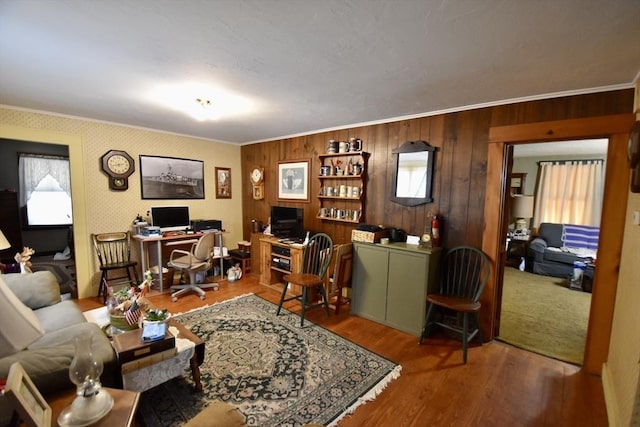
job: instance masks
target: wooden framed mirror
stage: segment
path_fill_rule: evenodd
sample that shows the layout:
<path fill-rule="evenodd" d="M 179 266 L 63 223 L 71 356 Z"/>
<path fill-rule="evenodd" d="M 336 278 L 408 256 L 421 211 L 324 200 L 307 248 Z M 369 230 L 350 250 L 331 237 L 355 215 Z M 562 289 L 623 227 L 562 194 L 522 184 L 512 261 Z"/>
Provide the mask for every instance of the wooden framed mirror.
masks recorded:
<path fill-rule="evenodd" d="M 394 158 L 395 166 L 393 169 L 393 175 L 390 201 L 406 206 L 415 206 L 432 202 L 432 188 L 434 156 L 436 148 L 431 146 L 425 141 L 408 141 L 392 151 Z"/>

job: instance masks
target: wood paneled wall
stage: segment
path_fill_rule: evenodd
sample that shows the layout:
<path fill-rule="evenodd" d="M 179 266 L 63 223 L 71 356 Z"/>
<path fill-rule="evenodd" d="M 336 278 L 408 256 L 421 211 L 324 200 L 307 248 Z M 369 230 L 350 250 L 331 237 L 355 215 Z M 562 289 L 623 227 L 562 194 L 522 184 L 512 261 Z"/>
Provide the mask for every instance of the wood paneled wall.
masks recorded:
<path fill-rule="evenodd" d="M 326 152 L 329 139 L 347 140 L 351 137 L 362 138 L 364 151 L 371 152 L 367 168 L 366 223 L 401 228 L 412 234 L 421 234 L 431 215 L 436 213 L 441 216 L 442 242 L 445 247 L 466 244 L 481 247 L 484 218 L 484 200 L 487 191 L 501 192 L 499 188 L 486 188 L 486 179 L 489 127 L 629 113 L 633 111 L 633 89 L 621 90 L 519 103 L 341 130 L 242 146 L 243 218 L 243 233 L 245 240 L 250 238 L 252 218 L 267 223 L 271 205 L 303 207 L 305 214 L 305 227 L 315 232 L 325 232 L 332 236 L 336 243 L 349 242 L 354 225 L 325 221 L 316 218 L 319 206 L 316 196 L 320 190 L 320 181 L 317 177 L 320 166 L 318 155 Z M 408 140 L 424 140 L 437 147 L 433 188 L 434 203 L 415 207 L 404 207 L 390 201 L 393 158 L 391 151 Z M 311 159 L 310 186 L 311 201 L 307 203 L 278 202 L 277 197 L 277 165 L 279 160 Z M 265 200 L 253 200 L 249 175 L 251 168 L 261 165 L 265 170 Z"/>

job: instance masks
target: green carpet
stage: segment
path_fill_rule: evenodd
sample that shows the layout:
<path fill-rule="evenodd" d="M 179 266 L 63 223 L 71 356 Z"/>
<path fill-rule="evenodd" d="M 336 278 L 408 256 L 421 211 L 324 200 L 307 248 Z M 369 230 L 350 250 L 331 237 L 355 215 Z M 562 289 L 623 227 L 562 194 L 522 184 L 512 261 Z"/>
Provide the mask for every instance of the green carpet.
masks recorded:
<path fill-rule="evenodd" d="M 582 364 L 592 294 L 568 289 L 564 279 L 523 272 L 511 267 L 505 267 L 499 339 L 510 344 L 547 356 L 578 365 Z"/>
<path fill-rule="evenodd" d="M 400 376 L 401 367 L 307 320 L 303 329 L 299 327 L 300 317 L 286 310 L 279 316 L 275 315 L 277 306 L 255 295 L 247 295 L 175 316 L 176 318 L 205 341 L 205 359 L 200 369 L 204 392 L 194 392 L 192 379 L 188 374 L 142 393 L 139 414 L 147 426 L 181 426 L 213 401 L 223 401 L 238 407 L 249 426 L 296 426 L 313 423 L 329 426 L 367 401 L 374 399 L 390 381 Z"/>

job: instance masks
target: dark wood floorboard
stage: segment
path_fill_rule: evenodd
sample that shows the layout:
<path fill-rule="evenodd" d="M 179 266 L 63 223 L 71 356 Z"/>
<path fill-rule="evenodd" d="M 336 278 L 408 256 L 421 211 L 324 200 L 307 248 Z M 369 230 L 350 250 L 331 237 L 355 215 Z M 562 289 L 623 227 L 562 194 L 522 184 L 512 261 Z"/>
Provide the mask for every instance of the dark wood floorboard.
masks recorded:
<path fill-rule="evenodd" d="M 389 384 L 376 399 L 363 405 L 339 423 L 339 427 L 369 426 L 607 426 L 607 420 L 601 378 L 582 373 L 579 367 L 522 350 L 496 341 L 480 346 L 476 344 L 470 347 L 467 366 L 461 363 L 461 343 L 445 337 L 430 338 L 421 347 L 416 337 L 356 316 L 350 316 L 347 305 L 340 315 L 327 317 L 321 308 L 307 313 L 307 318 L 364 347 L 402 365 L 401 376 Z M 254 293 L 275 303 L 279 301 L 279 293 L 258 284 L 255 278 L 248 276 L 234 283 L 220 282 L 220 291 L 207 290 L 204 302 L 195 294 L 186 295 L 172 303 L 168 293 L 154 295 L 149 298 L 157 307 L 168 308 L 173 313 L 183 312 L 247 293 Z M 78 301 L 84 310 L 101 306 L 101 299 L 89 298 Z M 295 312 L 299 312 L 299 305 L 294 300 L 285 306 Z"/>

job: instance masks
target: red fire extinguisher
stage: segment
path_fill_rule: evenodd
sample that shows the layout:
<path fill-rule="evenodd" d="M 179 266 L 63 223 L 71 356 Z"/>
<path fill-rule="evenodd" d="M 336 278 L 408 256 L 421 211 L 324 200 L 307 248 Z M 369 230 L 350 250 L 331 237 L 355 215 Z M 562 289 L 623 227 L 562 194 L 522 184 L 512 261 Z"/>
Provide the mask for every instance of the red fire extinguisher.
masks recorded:
<path fill-rule="evenodd" d="M 433 242 L 434 246 L 440 246 L 440 238 L 439 221 L 436 215 L 434 215 L 431 225 Z"/>

